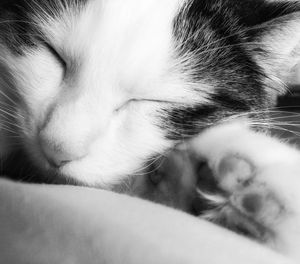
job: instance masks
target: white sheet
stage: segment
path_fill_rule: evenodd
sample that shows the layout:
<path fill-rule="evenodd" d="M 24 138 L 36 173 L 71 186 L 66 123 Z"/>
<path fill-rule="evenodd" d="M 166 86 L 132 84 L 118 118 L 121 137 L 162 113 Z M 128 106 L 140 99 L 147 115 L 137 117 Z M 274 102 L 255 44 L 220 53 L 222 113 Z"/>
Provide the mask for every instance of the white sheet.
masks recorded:
<path fill-rule="evenodd" d="M 165 264 L 169 263 L 221 264 L 263 264 L 287 264 L 291 262 L 267 249 L 249 241 L 230 232 L 177 211 L 137 199 L 109 192 L 78 187 L 35 185 L 26 185 L 0 180 L 0 263 L 7 264 L 92 264 L 98 263 L 113 264 Z"/>

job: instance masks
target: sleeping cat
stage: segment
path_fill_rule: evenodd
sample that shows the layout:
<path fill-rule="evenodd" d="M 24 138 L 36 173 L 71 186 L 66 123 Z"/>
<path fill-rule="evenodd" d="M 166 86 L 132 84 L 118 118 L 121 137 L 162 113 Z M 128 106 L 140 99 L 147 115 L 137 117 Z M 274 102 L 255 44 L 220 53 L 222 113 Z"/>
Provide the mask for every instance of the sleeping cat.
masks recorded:
<path fill-rule="evenodd" d="M 109 188 L 130 175 L 140 176 L 147 166 L 168 150 L 183 140 L 195 137 L 205 129 L 232 116 L 246 116 L 267 122 L 268 109 L 273 108 L 277 96 L 285 91 L 283 83 L 287 74 L 299 58 L 300 26 L 300 3 L 292 1 L 233 0 L 41 0 L 2 0 L 0 4 L 0 60 L 1 116 L 0 145 L 2 161 L 9 159 L 16 153 L 22 153 L 42 176 L 48 179 L 59 177 L 76 181 L 81 184 Z M 224 144 L 212 145 L 212 149 L 218 149 L 215 153 L 222 153 L 229 148 L 228 153 L 236 155 L 235 148 L 224 131 Z M 252 172 L 251 168 L 260 167 L 256 159 L 249 158 L 251 151 L 244 147 L 240 160 Z M 198 146 L 196 151 L 208 156 L 208 163 L 216 157 L 209 156 L 210 146 L 207 150 Z M 236 138 L 253 133 L 248 129 L 242 129 L 240 134 L 235 134 Z M 260 143 L 262 138 L 254 136 L 252 141 Z M 269 137 L 263 136 L 263 141 L 269 142 Z M 204 133 L 207 137 L 209 143 L 210 133 Z M 214 132 L 210 136 L 214 144 Z M 270 145 L 276 146 L 276 139 Z"/>
<path fill-rule="evenodd" d="M 273 106 L 275 97 L 284 91 L 282 83 L 287 70 L 293 66 L 297 58 L 295 51 L 300 37 L 299 28 L 299 4 L 282 2 L 217 0 L 210 1 L 139 0 L 50 0 L 1 0 L 0 7 L 1 112 L 1 146 L 2 158 L 21 148 L 43 174 L 53 178 L 57 175 L 87 184 L 107 187 L 129 175 L 141 173 L 145 163 L 153 159 L 182 139 L 192 137 L 210 125 L 233 114 L 254 112 L 263 118 L 263 110 Z"/>

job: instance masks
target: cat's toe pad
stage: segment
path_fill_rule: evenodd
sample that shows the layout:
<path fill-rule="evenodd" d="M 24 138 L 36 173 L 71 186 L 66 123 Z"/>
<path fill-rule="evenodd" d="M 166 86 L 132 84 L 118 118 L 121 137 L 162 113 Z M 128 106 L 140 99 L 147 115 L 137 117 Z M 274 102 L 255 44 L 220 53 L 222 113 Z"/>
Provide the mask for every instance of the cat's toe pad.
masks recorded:
<path fill-rule="evenodd" d="M 256 214 L 261 211 L 264 201 L 263 197 L 259 194 L 255 193 L 248 193 L 250 194 L 246 194 L 241 200 L 241 205 L 244 210 L 250 214 Z"/>
<path fill-rule="evenodd" d="M 270 190 L 263 184 L 254 182 L 243 189 L 237 191 L 231 194 L 230 201 L 233 207 L 237 209 L 244 215 L 250 218 L 261 225 L 267 227 L 272 225 L 281 215 L 283 211 L 283 207 L 282 204 L 274 193 Z"/>
<path fill-rule="evenodd" d="M 279 217 L 282 211 L 282 206 L 277 196 L 261 179 L 265 178 L 260 175 L 263 171 L 257 169 L 253 163 L 246 158 L 236 155 L 229 154 L 221 159 L 216 168 L 216 175 L 219 187 L 227 193 L 227 196 L 232 206 L 244 215 L 250 218 L 264 226 L 266 226 L 273 222 L 277 218 Z"/>
<path fill-rule="evenodd" d="M 228 155 L 221 159 L 221 160 L 217 165 L 216 172 L 216 176 L 218 179 L 220 187 L 226 191 L 232 192 L 238 188 L 243 186 L 250 182 L 255 174 L 255 167 L 251 162 L 244 158 L 237 155 Z"/>

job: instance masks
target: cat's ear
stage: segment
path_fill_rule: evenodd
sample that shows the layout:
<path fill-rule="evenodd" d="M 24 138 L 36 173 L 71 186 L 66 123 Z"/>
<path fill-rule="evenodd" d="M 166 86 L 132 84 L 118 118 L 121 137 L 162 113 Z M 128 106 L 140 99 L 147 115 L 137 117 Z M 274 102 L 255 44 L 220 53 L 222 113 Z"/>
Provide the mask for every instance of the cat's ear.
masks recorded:
<path fill-rule="evenodd" d="M 264 69 L 268 76 L 284 81 L 285 81 L 292 69 L 300 60 L 300 12 L 296 12 L 291 14 L 274 19 L 259 26 L 261 29 L 256 32 L 254 40 L 254 43 L 259 43 L 259 48 L 254 48 L 255 57 L 259 65 Z M 258 47 L 255 44 L 254 47 Z"/>

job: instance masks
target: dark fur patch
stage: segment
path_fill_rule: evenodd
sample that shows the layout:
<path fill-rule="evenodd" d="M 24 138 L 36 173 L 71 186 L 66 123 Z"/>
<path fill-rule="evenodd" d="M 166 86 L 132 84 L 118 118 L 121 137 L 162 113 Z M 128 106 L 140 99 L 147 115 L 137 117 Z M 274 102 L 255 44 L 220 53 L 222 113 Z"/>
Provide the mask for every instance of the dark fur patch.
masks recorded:
<path fill-rule="evenodd" d="M 76 8 L 83 6 L 88 0 L 75 0 L 77 1 L 69 0 L 1 0 L 0 5 L 0 25 L 1 39 L 11 51 L 17 54 L 23 54 L 24 48 L 35 48 L 39 42 L 45 41 L 44 37 L 35 21 L 32 20 L 35 13 L 41 14 L 44 12 L 48 16 L 53 17 L 58 14 L 67 6 L 73 6 Z M 75 2 L 78 5 L 74 6 Z"/>
<path fill-rule="evenodd" d="M 255 41 L 258 36 L 269 30 L 263 23 L 300 10 L 299 4 L 290 2 L 282 2 L 270 3 L 260 0 L 189 0 L 174 20 L 174 36 L 177 46 L 179 59 L 185 56 L 189 57 L 188 65 L 183 65 L 183 70 L 190 76 L 190 80 L 201 88 L 203 82 L 215 88 L 213 92 L 209 91 L 211 104 L 203 106 L 185 107 L 180 106 L 166 111 L 168 115 L 164 117 L 164 124 L 169 130 L 169 138 L 174 139 L 197 134 L 203 129 L 203 123 L 211 124 L 223 118 L 236 113 L 242 113 L 266 108 L 271 106 L 275 103 L 270 101 L 266 92 L 265 81 L 267 77 L 264 71 L 254 60 L 254 52 L 264 52 L 263 47 Z"/>
<path fill-rule="evenodd" d="M 263 0 L 189 0 L 179 12 L 174 20 L 174 38 L 178 51 L 176 55 L 179 59 L 186 55 L 190 58 L 182 68 L 190 78 L 190 81 L 201 87 L 201 83 L 206 83 L 214 88 L 213 94 L 210 91 L 210 104 L 174 107 L 163 111 L 163 127 L 169 130 L 169 138 L 175 139 L 198 134 L 207 125 L 212 124 L 230 115 L 265 108 L 273 103 L 269 101 L 264 86 L 266 77 L 264 72 L 253 59 L 253 52 L 264 52 L 261 46 L 255 44 L 256 37 L 269 29 L 261 26 L 265 22 L 300 10 L 299 4 L 285 1 L 273 3 L 269 3 Z M 59 13 L 65 5 L 72 5 L 76 2 L 82 6 L 89 0 L 1 0 L 0 5 L 0 25 L 1 39 L 15 54 L 22 54 L 25 47 L 35 47 L 40 43 L 46 40 L 32 19 L 34 12 L 41 8 L 48 15 L 53 16 Z"/>

